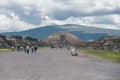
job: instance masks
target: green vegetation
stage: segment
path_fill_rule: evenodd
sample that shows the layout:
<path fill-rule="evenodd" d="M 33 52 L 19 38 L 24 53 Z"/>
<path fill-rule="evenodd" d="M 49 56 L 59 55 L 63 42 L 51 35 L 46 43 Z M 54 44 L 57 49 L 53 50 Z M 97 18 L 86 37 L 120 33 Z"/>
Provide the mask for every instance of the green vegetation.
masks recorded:
<path fill-rule="evenodd" d="M 94 56 L 108 60 L 115 62 L 119 62 L 120 64 L 120 52 L 117 52 L 105 50 L 94 50 L 84 49 L 80 49 L 82 50 L 86 53 Z"/>
<path fill-rule="evenodd" d="M 0 49 L 0 52 L 11 52 L 13 50 L 9 49 Z"/>
<path fill-rule="evenodd" d="M 111 39 L 120 39 L 119 35 L 118 37 L 115 37 Z"/>
<path fill-rule="evenodd" d="M 22 36 L 16 35 L 17 36 L 14 35 L 10 36 L 13 37 L 17 39 L 22 40 L 24 38 Z"/>
<path fill-rule="evenodd" d="M 24 37 L 26 38 L 21 37 L 23 36 L 15 35 L 10 36 L 19 40 L 24 40 L 22 39 L 32 41 L 39 41 L 35 38 L 33 38 L 29 36 Z"/>
<path fill-rule="evenodd" d="M 35 41 L 39 41 L 35 38 L 33 38 L 29 36 L 25 37 L 25 40 Z"/>

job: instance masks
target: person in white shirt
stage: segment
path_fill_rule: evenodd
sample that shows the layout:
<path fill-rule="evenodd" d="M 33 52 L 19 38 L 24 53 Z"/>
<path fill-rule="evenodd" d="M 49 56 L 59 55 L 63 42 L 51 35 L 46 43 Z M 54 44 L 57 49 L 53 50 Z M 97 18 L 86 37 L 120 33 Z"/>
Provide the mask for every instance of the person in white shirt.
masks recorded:
<path fill-rule="evenodd" d="M 71 55 L 73 56 L 77 56 L 78 54 L 76 52 L 74 47 L 71 47 L 70 51 L 71 49 Z"/>

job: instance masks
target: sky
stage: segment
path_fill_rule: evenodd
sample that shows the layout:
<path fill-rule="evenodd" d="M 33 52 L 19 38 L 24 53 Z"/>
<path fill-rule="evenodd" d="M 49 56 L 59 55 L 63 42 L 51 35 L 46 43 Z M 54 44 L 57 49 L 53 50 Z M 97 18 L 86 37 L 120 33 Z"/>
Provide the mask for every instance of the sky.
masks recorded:
<path fill-rule="evenodd" d="M 120 30 L 120 0 L 0 0 L 0 33 L 2 32 L 6 32 L 19 31 L 26 30 L 43 26 L 47 25 L 58 24 L 56 25 L 73 24 L 77 24 L 90 26 L 102 28 L 115 29 Z"/>

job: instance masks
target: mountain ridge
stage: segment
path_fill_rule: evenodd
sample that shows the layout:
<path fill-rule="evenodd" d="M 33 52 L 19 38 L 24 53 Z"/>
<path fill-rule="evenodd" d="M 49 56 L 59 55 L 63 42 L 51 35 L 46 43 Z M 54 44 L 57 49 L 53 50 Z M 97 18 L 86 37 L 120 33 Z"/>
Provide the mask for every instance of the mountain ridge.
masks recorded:
<path fill-rule="evenodd" d="M 89 41 L 90 39 L 95 40 L 101 37 L 108 36 L 116 36 L 120 35 L 120 30 L 116 30 L 108 29 L 98 28 L 81 25 L 73 24 L 67 24 L 65 25 L 55 25 L 45 26 L 41 27 L 28 30 L 17 32 L 16 32 L 0 33 L 1 34 L 9 36 L 12 35 L 20 35 L 24 37 L 29 36 L 34 37 L 32 38 L 36 38 L 40 40 L 45 38 L 52 34 L 54 34 L 54 33 L 62 31 L 69 32 L 75 35 L 81 39 L 85 41 Z"/>

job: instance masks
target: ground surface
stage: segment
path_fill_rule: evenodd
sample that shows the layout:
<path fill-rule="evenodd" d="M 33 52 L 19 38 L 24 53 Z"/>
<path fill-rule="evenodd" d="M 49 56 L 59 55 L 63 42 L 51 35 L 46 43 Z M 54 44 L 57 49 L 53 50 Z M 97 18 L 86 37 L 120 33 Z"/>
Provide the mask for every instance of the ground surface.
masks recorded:
<path fill-rule="evenodd" d="M 22 52 L 14 52 L 4 53 L 0 53 L 0 80 L 120 80 L 120 65 L 119 63 L 115 63 L 92 57 L 86 55 L 81 52 L 79 52 L 79 54 L 77 57 L 73 56 L 71 56 L 69 51 L 64 49 L 62 50 L 57 50 L 55 49 L 53 50 L 49 48 L 45 48 L 47 49 L 41 49 L 35 54 L 28 54 L 28 55 Z"/>

